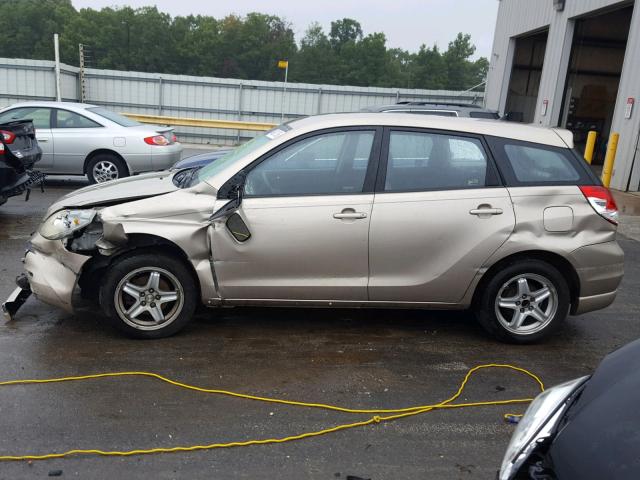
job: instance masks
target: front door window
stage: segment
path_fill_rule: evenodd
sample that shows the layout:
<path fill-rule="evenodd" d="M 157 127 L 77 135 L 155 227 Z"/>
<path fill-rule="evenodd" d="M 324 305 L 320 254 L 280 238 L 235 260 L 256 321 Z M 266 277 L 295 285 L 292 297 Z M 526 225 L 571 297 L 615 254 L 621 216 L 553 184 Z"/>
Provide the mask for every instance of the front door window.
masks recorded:
<path fill-rule="evenodd" d="M 250 172 L 245 182 L 245 195 L 255 197 L 357 193 L 362 191 L 364 183 L 375 133 L 374 131 L 349 131 L 351 132 L 328 133 L 303 139 L 281 150 L 261 163 Z"/>

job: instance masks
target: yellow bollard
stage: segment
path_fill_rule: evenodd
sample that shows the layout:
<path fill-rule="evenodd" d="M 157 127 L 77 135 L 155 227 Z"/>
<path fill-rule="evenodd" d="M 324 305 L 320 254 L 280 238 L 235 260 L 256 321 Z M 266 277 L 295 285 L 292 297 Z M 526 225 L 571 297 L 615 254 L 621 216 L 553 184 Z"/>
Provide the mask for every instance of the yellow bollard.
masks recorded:
<path fill-rule="evenodd" d="M 597 131 L 590 131 L 589 130 L 584 153 L 584 158 L 587 163 L 590 164 L 592 163 L 595 146 L 597 135 Z"/>
<path fill-rule="evenodd" d="M 619 137 L 619 133 L 612 133 L 609 138 L 605 159 L 604 164 L 602 175 L 602 181 L 605 187 L 609 187 L 613 170 L 617 148 Z"/>

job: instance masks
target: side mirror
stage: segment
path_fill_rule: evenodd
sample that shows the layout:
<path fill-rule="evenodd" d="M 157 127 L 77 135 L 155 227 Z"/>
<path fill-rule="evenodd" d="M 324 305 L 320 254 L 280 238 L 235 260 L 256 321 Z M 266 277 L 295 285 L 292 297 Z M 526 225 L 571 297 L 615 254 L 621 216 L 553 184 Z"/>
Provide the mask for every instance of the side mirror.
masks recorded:
<path fill-rule="evenodd" d="M 210 216 L 209 221 L 213 221 L 228 217 L 239 208 L 242 202 L 243 194 L 243 186 L 238 186 L 237 193 L 236 197 L 231 200 L 215 212 Z"/>

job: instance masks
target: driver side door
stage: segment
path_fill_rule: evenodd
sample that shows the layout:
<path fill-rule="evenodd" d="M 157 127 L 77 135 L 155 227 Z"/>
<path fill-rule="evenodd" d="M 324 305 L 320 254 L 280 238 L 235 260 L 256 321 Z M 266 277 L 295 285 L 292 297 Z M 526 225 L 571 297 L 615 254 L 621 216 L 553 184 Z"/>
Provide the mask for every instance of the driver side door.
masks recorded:
<path fill-rule="evenodd" d="M 235 213 L 212 224 L 212 253 L 220 296 L 226 301 L 293 301 L 322 303 L 326 301 L 366 301 L 368 277 L 368 233 L 374 195 L 373 191 L 382 131 L 372 127 L 317 132 L 294 139 L 253 163 L 247 170 L 242 203 Z"/>

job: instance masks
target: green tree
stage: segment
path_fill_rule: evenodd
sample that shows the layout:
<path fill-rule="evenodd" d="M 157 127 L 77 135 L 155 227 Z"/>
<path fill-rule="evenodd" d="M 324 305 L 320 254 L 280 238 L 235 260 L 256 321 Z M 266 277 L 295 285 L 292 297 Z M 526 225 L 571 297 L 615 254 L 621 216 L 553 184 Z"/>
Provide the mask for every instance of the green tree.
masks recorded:
<path fill-rule="evenodd" d="M 221 68 L 220 46 L 221 40 L 219 21 L 212 17 L 206 16 L 195 16 L 191 15 L 186 17 L 174 17 L 171 32 L 175 50 L 174 64 L 176 73 L 192 75 L 215 76 Z"/>
<path fill-rule="evenodd" d="M 338 83 L 337 68 L 337 58 L 328 37 L 324 32 L 322 26 L 317 22 L 310 25 L 301 41 L 299 50 L 290 65 L 290 77 L 292 81 L 312 83 L 324 83 L 333 84 Z"/>
<path fill-rule="evenodd" d="M 388 62 L 388 69 L 387 76 L 384 80 L 384 86 L 408 88 L 415 88 L 414 78 L 412 76 L 412 65 L 414 57 L 410 52 L 399 48 L 392 48 L 387 50 Z"/>
<path fill-rule="evenodd" d="M 1 0 L 0 5 L 0 41 L 3 56 L 18 58 L 54 59 L 53 33 L 63 34 L 68 23 L 73 20 L 77 13 L 69 0 Z"/>
<path fill-rule="evenodd" d="M 220 47 L 222 62 L 221 75 L 239 78 L 270 80 L 279 79 L 281 74 L 277 68 L 277 60 L 291 58 L 296 52 L 296 46 L 293 31 L 288 23 L 276 16 L 254 13 L 250 13 L 244 18 L 233 16 L 226 17 L 221 24 L 221 36 Z"/>
<path fill-rule="evenodd" d="M 341 47 L 350 43 L 356 43 L 362 39 L 363 33 L 360 23 L 355 20 L 347 18 L 331 22 L 331 27 L 329 37 L 332 47 L 339 51 Z"/>
<path fill-rule="evenodd" d="M 469 34 L 458 33 L 457 37 L 450 43 L 446 52 L 444 52 L 443 57 L 447 74 L 447 88 L 454 90 L 462 90 L 472 87 L 477 77 L 478 72 L 474 68 L 473 62 L 468 59 L 475 53 L 476 48 L 471 42 L 471 38 Z"/>
<path fill-rule="evenodd" d="M 328 34 L 318 23 L 311 24 L 297 47 L 291 25 L 280 17 L 254 12 L 242 17 L 233 15 L 218 19 L 204 15 L 172 16 L 152 6 L 134 9 L 127 7 L 76 10 L 70 0 L 0 0 L 0 37 L 4 55 L 21 58 L 53 59 L 53 33 L 60 33 L 61 58 L 63 62 L 78 65 L 78 43 L 86 45 L 88 65 L 100 68 L 266 80 L 282 80 L 282 71 L 277 68 L 277 60 L 290 60 L 290 80 L 298 82 L 438 89 L 467 89 L 482 82 L 488 69 L 487 58 L 471 59 L 476 51 L 469 35 L 459 33 L 444 52 L 422 45 L 417 53 L 387 47 L 385 34 L 378 32 L 364 34 L 361 24 L 356 19 L 344 18 L 332 21 Z"/>
<path fill-rule="evenodd" d="M 441 89 L 448 88 L 448 73 L 446 63 L 436 44 L 430 48 L 422 45 L 410 65 L 411 79 L 415 88 L 432 89 Z"/>

